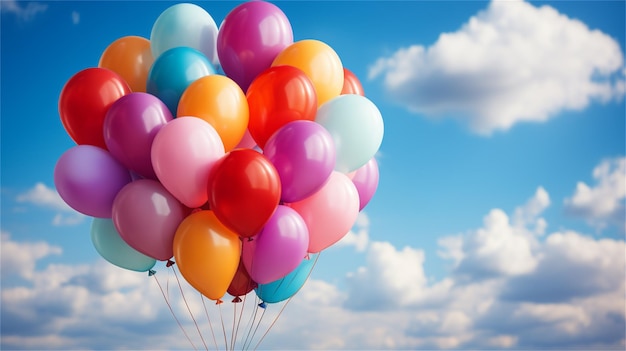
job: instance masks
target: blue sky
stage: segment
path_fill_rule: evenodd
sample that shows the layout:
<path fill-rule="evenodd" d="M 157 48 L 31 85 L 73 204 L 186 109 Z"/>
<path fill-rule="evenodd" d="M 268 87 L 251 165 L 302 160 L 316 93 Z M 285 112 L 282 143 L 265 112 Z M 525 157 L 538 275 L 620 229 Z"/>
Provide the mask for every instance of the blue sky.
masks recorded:
<path fill-rule="evenodd" d="M 261 331 L 279 314 L 280 318 L 260 344 L 260 349 L 624 349 L 626 341 L 624 202 L 626 196 L 625 121 L 625 2 L 619 1 L 488 2 L 484 1 L 362 2 L 275 2 L 291 22 L 295 40 L 318 39 L 330 45 L 362 82 L 366 95 L 380 109 L 385 123 L 384 140 L 377 156 L 381 178 L 376 194 L 343 241 L 322 252 L 309 281 L 281 313 L 279 305 L 268 308 Z M 169 311 L 155 282 L 144 274 L 127 271 L 105 262 L 94 249 L 90 237 L 91 220 L 66 206 L 54 189 L 53 170 L 58 158 L 73 145 L 60 120 L 57 105 L 62 86 L 76 72 L 95 65 L 106 46 L 125 35 L 148 37 L 158 15 L 176 2 L 156 1 L 128 2 L 38 2 L 1 1 L 1 164 L 2 298 L 1 349 L 193 349 Z M 168 269 L 159 263 L 157 277 L 171 290 L 172 307 L 197 348 L 204 348 Z M 219 23 L 240 2 L 197 2 Z M 211 316 L 225 318 L 228 332 L 234 307 L 229 303 L 220 310 L 210 305 Z M 199 328 L 211 349 L 214 340 L 204 319 Z M 196 316 L 205 315 L 200 299 L 189 301 Z M 214 343 L 224 348 L 220 335 Z"/>

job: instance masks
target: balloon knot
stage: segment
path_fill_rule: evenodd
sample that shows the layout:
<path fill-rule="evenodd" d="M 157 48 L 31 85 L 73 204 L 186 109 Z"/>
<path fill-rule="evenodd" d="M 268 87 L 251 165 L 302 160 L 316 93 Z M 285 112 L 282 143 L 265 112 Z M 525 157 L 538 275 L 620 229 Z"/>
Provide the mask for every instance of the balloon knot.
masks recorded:
<path fill-rule="evenodd" d="M 259 307 L 265 309 L 267 307 L 266 303 L 262 301 L 262 302 L 258 304 Z"/>
<path fill-rule="evenodd" d="M 242 299 L 238 296 L 236 297 L 232 300 L 232 303 L 237 303 L 242 302 Z"/>
<path fill-rule="evenodd" d="M 168 259 L 167 264 L 166 262 L 166 267 L 170 267 L 175 264 L 175 262 L 171 260 Z"/>
<path fill-rule="evenodd" d="M 194 208 L 193 210 L 192 208 L 191 214 L 192 214 L 202 211 L 202 208 Z"/>
<path fill-rule="evenodd" d="M 248 237 L 248 242 L 252 241 L 255 239 L 252 237 Z"/>
<path fill-rule="evenodd" d="M 157 273 L 156 272 L 156 271 L 151 269 L 148 271 L 148 276 L 152 276 Z"/>
<path fill-rule="evenodd" d="M 215 303 L 217 305 L 219 305 L 223 303 L 224 302 L 220 299 L 217 299 Z"/>
<path fill-rule="evenodd" d="M 306 260 L 310 260 L 310 255 L 308 252 L 305 257 Z"/>

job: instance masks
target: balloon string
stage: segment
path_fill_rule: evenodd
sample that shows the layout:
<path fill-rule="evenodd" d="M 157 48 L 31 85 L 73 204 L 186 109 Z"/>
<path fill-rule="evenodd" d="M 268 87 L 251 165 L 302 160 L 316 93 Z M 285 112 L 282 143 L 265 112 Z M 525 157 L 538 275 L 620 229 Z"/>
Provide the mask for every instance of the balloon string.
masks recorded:
<path fill-rule="evenodd" d="M 204 294 L 203 296 L 200 292 L 201 299 L 205 312 L 209 325 L 210 329 L 213 339 L 215 347 L 216 350 L 220 349 L 219 348 L 217 344 L 216 338 L 214 332 L 211 321 L 206 304 L 205 303 Z"/>
<path fill-rule="evenodd" d="M 222 312 L 221 303 L 218 303 L 218 308 L 219 310 L 222 327 L 224 339 L 224 344 L 227 351 L 228 349 L 229 342 L 228 344 L 227 339 L 226 333 L 224 321 Z"/>
<path fill-rule="evenodd" d="M 263 308 L 263 311 L 255 328 L 251 338 L 250 337 L 250 342 L 248 346 L 249 347 L 250 347 L 258 330 L 261 323 L 266 312 L 267 308 Z"/>
<path fill-rule="evenodd" d="M 231 350 L 234 350 L 235 338 L 235 329 L 237 313 L 237 303 L 232 303 L 233 307 L 233 321 L 231 331 L 231 339 L 230 346 Z"/>
<path fill-rule="evenodd" d="M 244 341 L 243 348 L 241 349 L 245 350 L 246 348 L 246 344 L 247 344 L 250 337 L 250 335 L 254 326 L 256 319 L 258 308 L 254 308 L 254 311 L 247 323 L 246 328 L 247 329 L 248 329 L 248 332 Z M 258 296 L 254 305 L 255 306 L 257 306 L 258 300 L 259 302 Z M 249 326 L 249 330 L 248 327 L 248 325 Z"/>
<path fill-rule="evenodd" d="M 281 315 L 283 311 L 291 300 L 295 294 L 289 297 L 289 298 L 282 307 L 279 312 L 270 325 L 266 331 L 262 336 L 256 345 L 254 349 L 255 350 L 256 350 L 277 321 Z M 319 253 L 316 257 L 314 262 L 305 280 L 306 282 L 310 276 L 314 268 L 318 261 L 320 255 Z"/>
<path fill-rule="evenodd" d="M 242 317 L 245 310 L 245 306 L 247 297 L 248 294 L 245 294 L 242 300 L 242 307 L 240 311 L 239 317 L 237 323 L 234 340 L 233 343 L 233 348 L 232 348 L 234 351 L 236 344 L 236 340 L 237 340 Z"/>
<path fill-rule="evenodd" d="M 157 276 L 153 274 L 153 276 L 158 285 L 160 290 L 169 309 L 171 313 L 179 327 L 181 329 L 185 336 L 192 346 L 194 350 L 198 350 L 194 344 L 185 330 L 179 320 L 176 316 L 168 299 L 161 285 L 156 277 Z"/>
<path fill-rule="evenodd" d="M 202 334 L 195 318 L 190 308 L 186 298 L 183 291 L 181 284 L 175 269 L 171 267 L 170 267 L 174 273 L 174 275 L 176 278 L 179 288 L 182 297 L 188 311 L 192 319 L 200 337 L 206 350 L 208 351 L 208 348 L 206 343 Z"/>

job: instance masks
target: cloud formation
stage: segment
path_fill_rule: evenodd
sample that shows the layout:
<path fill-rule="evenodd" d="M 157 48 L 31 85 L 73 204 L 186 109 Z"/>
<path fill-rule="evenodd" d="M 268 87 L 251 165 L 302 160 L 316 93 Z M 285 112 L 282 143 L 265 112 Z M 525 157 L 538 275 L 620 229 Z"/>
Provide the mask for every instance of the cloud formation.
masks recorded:
<path fill-rule="evenodd" d="M 582 218 L 597 229 L 600 230 L 611 224 L 618 226 L 622 231 L 626 231 L 625 203 L 626 195 L 626 157 L 615 158 L 603 160 L 599 165 L 595 167 L 592 174 L 596 184 L 591 186 L 581 181 L 577 183 L 576 188 L 572 196 L 564 200 L 565 211 L 570 214 Z"/>
<path fill-rule="evenodd" d="M 625 282 L 625 241 L 599 238 L 568 230 L 546 233 L 547 224 L 541 215 L 551 202 L 547 190 L 540 186 L 529 199 L 510 213 L 496 208 L 485 215 L 482 227 L 441 238 L 439 256 L 452 262 L 449 275 L 439 280 L 429 279 L 424 267 L 427 254 L 421 249 L 409 246 L 399 248 L 388 242 L 368 241 L 365 251 L 366 263 L 346 277 L 345 288 L 319 279 L 310 279 L 288 304 L 271 304 L 263 311 L 257 308 L 254 294 L 247 295 L 247 306 L 238 335 L 240 349 L 255 311 L 261 327 L 248 347 L 253 348 L 263 338 L 260 348 L 267 349 L 501 349 L 551 348 L 622 349 L 626 341 Z M 20 242 L 3 232 L 2 239 L 3 276 L 2 303 L 2 348 L 58 349 L 81 348 L 117 349 L 190 349 L 190 344 L 172 317 L 159 287 L 163 289 L 168 302 L 195 348 L 223 346 L 221 318 L 228 333 L 235 320 L 234 305 L 227 300 L 222 306 L 199 298 L 197 293 L 183 282 L 185 300 L 180 293 L 175 276 L 164 267 L 157 267 L 159 286 L 145 274 L 123 270 L 101 260 L 88 264 L 74 265 L 53 263 L 43 266 L 41 260 L 51 255 L 61 255 L 61 249 L 43 242 Z M 266 338 L 264 332 L 276 321 Z M 201 330 L 205 341 L 200 339 L 196 330 Z M 23 279 L 16 283 L 11 277 Z"/>
<path fill-rule="evenodd" d="M 3 13 L 9 13 L 15 15 L 18 19 L 18 20 L 27 22 L 33 20 L 37 14 L 47 11 L 48 6 L 49 5 L 37 2 L 28 2 L 13 0 L 3 0 L 0 8 Z"/>
<path fill-rule="evenodd" d="M 619 42 L 598 30 L 592 29 L 576 19 L 569 18 L 548 5 L 537 7 L 523 1 L 505 1 L 493 0 L 487 9 L 472 17 L 456 32 L 442 34 L 432 46 L 414 45 L 400 49 L 388 57 L 380 57 L 369 69 L 369 79 L 381 78 L 388 93 L 408 110 L 434 118 L 453 117 L 462 120 L 475 133 L 489 135 L 496 131 L 504 131 L 521 122 L 542 122 L 556 116 L 563 110 L 582 110 L 593 101 L 605 102 L 622 98 L 625 91 L 624 58 Z"/>
<path fill-rule="evenodd" d="M 45 184 L 38 182 L 30 189 L 25 192 L 20 194 L 16 198 L 17 203 L 27 203 L 35 205 L 39 207 L 55 210 L 57 212 L 52 221 L 52 224 L 56 226 L 71 225 L 75 225 L 80 224 L 84 220 L 85 216 L 74 210 L 60 197 L 56 190 L 47 187 Z"/>

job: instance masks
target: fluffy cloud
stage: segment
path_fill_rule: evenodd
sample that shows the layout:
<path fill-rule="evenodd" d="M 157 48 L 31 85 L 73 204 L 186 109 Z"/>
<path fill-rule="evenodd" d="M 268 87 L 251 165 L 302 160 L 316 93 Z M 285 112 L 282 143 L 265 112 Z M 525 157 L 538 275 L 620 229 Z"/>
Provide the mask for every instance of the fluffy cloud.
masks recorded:
<path fill-rule="evenodd" d="M 624 202 L 626 198 L 626 157 L 620 157 L 620 158 L 608 159 L 601 162 L 593 171 L 593 177 L 596 183 L 595 186 L 590 186 L 583 182 L 578 182 L 574 193 L 571 197 L 564 200 L 565 209 L 567 213 L 580 217 L 586 220 L 592 225 L 598 229 L 602 229 L 609 224 L 615 224 L 624 231 L 625 229 L 625 211 Z"/>
<path fill-rule="evenodd" d="M 357 252 L 364 252 L 367 248 L 369 244 L 369 219 L 365 212 L 360 212 L 357 217 L 356 223 L 350 231 L 338 242 L 335 244 L 339 247 L 344 246 L 353 246 Z"/>
<path fill-rule="evenodd" d="M 0 8 L 3 13 L 10 13 L 15 15 L 19 20 L 24 21 L 28 21 L 33 20 L 36 15 L 47 10 L 48 5 L 42 3 L 34 2 L 25 2 L 13 0 L 3 0 Z"/>
<path fill-rule="evenodd" d="M 366 264 L 348 275 L 345 289 L 320 279 L 310 279 L 293 299 L 261 309 L 255 306 L 259 302 L 252 293 L 240 304 L 225 303 L 219 306 L 203 298 L 183 281 L 179 287 L 175 269 L 158 266 L 156 276 L 122 270 L 103 261 L 82 265 L 52 264 L 42 267 L 38 260 L 61 253 L 60 249 L 41 242 L 35 243 L 14 241 L 7 233 L 3 233 L 2 344 L 2 348 L 51 349 L 89 348 L 110 349 L 168 349 L 223 348 L 235 337 L 235 348 L 296 349 L 453 349 L 553 348 L 624 349 L 626 314 L 624 310 L 626 245 L 623 240 L 601 239 L 566 230 L 544 234 L 546 227 L 541 215 L 550 203 L 549 193 L 541 187 L 527 201 L 509 214 L 495 208 L 486 215 L 482 227 L 442 239 L 440 255 L 453 262 L 449 276 L 436 280 L 428 279 L 423 265 L 428 256 L 423 250 L 408 246 L 399 248 L 388 242 L 370 241 L 365 250 Z M 21 269 L 9 270 L 26 282 L 6 284 L 5 260 L 15 256 L 12 252 L 22 252 Z"/>
<path fill-rule="evenodd" d="M 36 242 L 19 244 L 12 240 L 9 233 L 1 232 L 0 261 L 0 265 L 3 278 L 10 274 L 15 274 L 23 278 L 32 279 L 33 277 L 36 261 L 50 255 L 58 255 L 62 253 L 62 249 L 56 246 L 52 246 L 47 243 L 42 241 Z"/>
<path fill-rule="evenodd" d="M 72 19 L 72 23 L 75 25 L 79 24 L 80 22 L 80 13 L 76 11 L 72 11 L 71 15 Z"/>
<path fill-rule="evenodd" d="M 547 225 L 545 220 L 539 216 L 550 203 L 549 194 L 540 186 L 527 203 L 515 209 L 512 222 L 506 213 L 499 209 L 493 209 L 483 219 L 484 227 L 461 235 L 451 236 L 440 239 L 439 243 L 445 249 L 440 252 L 441 257 L 454 259 L 455 265 L 454 272 L 460 277 L 473 280 L 501 275 L 512 276 L 531 272 L 536 268 L 537 262 L 536 248 L 538 244 L 535 236 L 543 234 Z"/>
<path fill-rule="evenodd" d="M 619 43 L 604 33 L 591 29 L 578 20 L 569 18 L 549 6 L 536 7 L 524 1 L 495 1 L 491 2 L 487 9 L 474 16 L 456 32 L 442 34 L 434 44 L 428 47 L 416 45 L 400 49 L 389 57 L 380 58 L 370 67 L 369 78 L 382 77 L 384 86 L 391 96 L 412 111 L 434 117 L 451 116 L 463 119 L 475 133 L 488 135 L 498 130 L 507 130 L 517 123 L 526 121 L 541 122 L 557 115 L 561 110 L 582 110 L 594 100 L 603 102 L 622 98 L 625 90 L 624 61 Z"/>
<path fill-rule="evenodd" d="M 65 202 L 55 190 L 47 187 L 44 183 L 36 183 L 34 187 L 25 192 L 18 195 L 16 199 L 17 203 L 29 203 L 41 207 L 57 211 L 57 213 L 53 219 L 52 224 L 56 226 L 69 225 L 75 225 L 80 223 L 84 220 L 85 216 L 77 212 L 68 205 Z"/>

